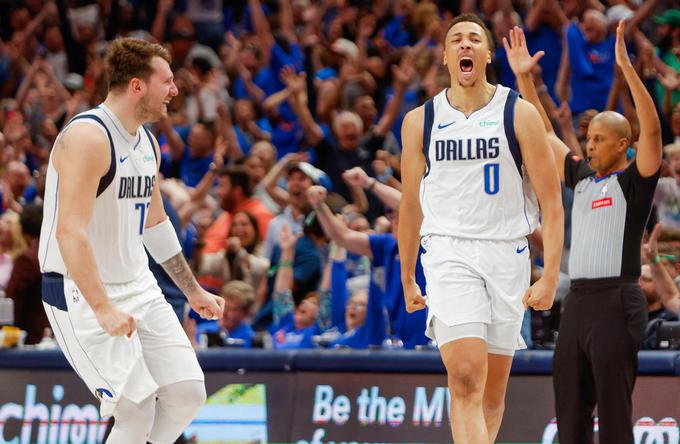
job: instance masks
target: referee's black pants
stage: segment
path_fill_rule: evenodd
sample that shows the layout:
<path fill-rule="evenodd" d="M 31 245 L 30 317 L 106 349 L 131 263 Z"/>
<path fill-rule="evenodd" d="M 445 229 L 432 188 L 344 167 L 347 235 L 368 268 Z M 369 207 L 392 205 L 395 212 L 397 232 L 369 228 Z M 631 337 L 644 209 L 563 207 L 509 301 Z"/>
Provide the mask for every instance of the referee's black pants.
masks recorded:
<path fill-rule="evenodd" d="M 637 353 L 644 338 L 648 315 L 646 300 L 635 278 L 575 279 L 565 302 L 553 363 L 553 377 L 560 444 L 593 444 L 593 409 L 597 405 L 599 421 L 599 444 L 634 444 L 631 399 L 637 372 Z"/>

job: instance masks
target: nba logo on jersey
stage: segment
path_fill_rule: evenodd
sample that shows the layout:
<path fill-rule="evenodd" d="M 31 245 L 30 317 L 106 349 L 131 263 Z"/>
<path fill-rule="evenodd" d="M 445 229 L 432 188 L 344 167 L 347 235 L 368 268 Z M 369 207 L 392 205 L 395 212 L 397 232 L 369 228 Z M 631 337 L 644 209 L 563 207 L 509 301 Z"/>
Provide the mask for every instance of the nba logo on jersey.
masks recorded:
<path fill-rule="evenodd" d="M 72 299 L 74 303 L 77 303 L 79 300 L 79 292 L 77 288 L 73 288 L 72 291 Z"/>

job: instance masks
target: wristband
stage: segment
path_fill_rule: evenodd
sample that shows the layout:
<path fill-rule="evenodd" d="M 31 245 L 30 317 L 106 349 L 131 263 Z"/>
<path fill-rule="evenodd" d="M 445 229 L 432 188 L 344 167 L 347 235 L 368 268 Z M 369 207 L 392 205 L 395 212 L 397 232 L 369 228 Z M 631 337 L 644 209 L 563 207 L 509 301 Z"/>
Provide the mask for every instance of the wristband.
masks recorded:
<path fill-rule="evenodd" d="M 182 251 L 182 249 L 173 226 L 167 217 L 166 220 L 150 228 L 145 228 L 142 236 L 144 245 L 152 257 L 157 263 L 162 264 Z"/>
<path fill-rule="evenodd" d="M 386 183 L 393 174 L 393 169 L 389 166 L 387 166 L 383 174 L 376 177 L 378 181 L 382 183 Z"/>
<path fill-rule="evenodd" d="M 656 255 L 655 257 L 650 259 L 649 262 L 651 264 L 656 264 L 660 263 L 662 259 L 660 255 Z"/>
<path fill-rule="evenodd" d="M 276 265 L 271 267 L 268 271 L 268 276 L 271 277 L 275 276 L 279 269 L 283 267 L 293 267 L 293 261 L 284 261 L 280 262 Z"/>

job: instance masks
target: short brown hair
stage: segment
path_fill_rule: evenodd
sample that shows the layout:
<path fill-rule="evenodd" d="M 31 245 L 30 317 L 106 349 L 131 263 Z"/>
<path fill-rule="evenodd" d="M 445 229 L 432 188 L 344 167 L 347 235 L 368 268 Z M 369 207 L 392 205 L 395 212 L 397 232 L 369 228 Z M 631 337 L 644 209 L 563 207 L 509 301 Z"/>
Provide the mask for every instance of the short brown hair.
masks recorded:
<path fill-rule="evenodd" d="M 109 82 L 109 90 L 125 88 L 133 78 L 139 78 L 146 81 L 149 77 L 153 70 L 151 63 L 152 57 L 160 57 L 170 63 L 171 59 L 168 50 L 161 45 L 134 38 L 118 38 L 111 43 L 107 50 L 105 58 L 105 64 Z"/>
<path fill-rule="evenodd" d="M 489 49 L 493 52 L 495 48 L 495 44 L 491 33 L 489 29 L 484 22 L 478 15 L 466 13 L 458 16 L 451 21 L 444 35 L 444 40 L 448 35 L 449 31 L 457 24 L 463 22 L 471 22 L 479 25 L 483 30 L 485 34 L 487 41 Z M 443 41 L 444 45 L 446 44 L 446 41 Z"/>
<path fill-rule="evenodd" d="M 227 165 L 218 171 L 218 174 L 222 176 L 229 176 L 232 187 L 240 187 L 245 197 L 252 197 L 253 191 L 247 171 L 242 165 Z"/>

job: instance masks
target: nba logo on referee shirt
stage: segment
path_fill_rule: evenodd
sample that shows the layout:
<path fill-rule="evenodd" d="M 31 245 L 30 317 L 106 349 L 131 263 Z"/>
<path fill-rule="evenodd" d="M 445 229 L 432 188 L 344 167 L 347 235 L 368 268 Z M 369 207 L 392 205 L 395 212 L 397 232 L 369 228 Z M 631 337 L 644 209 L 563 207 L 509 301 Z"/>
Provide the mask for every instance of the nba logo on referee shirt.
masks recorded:
<path fill-rule="evenodd" d="M 603 207 L 612 206 L 613 202 L 612 197 L 605 197 L 607 193 L 608 189 L 608 182 L 601 189 L 600 193 L 604 197 L 602 198 L 598 200 L 592 201 L 591 210 L 595 210 Z"/>

